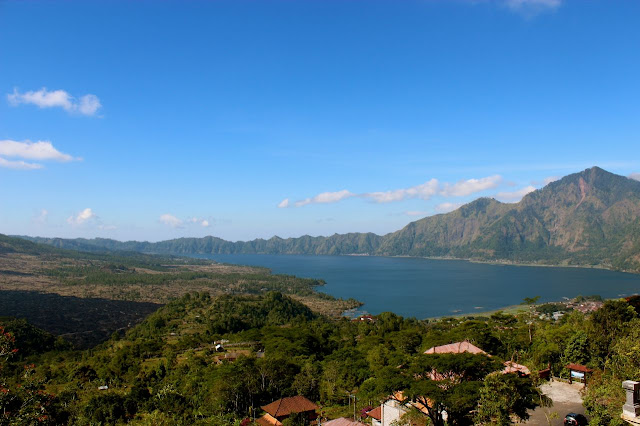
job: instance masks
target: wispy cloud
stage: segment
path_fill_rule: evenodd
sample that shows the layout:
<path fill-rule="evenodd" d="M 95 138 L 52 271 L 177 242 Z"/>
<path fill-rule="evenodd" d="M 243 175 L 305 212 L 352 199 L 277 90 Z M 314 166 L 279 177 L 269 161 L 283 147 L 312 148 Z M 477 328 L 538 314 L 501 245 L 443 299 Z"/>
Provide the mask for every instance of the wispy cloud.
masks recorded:
<path fill-rule="evenodd" d="M 49 214 L 48 210 L 44 209 L 42 209 L 39 213 L 33 216 L 32 221 L 34 223 L 38 224 L 42 224 L 46 223 L 48 218 Z"/>
<path fill-rule="evenodd" d="M 277 206 L 279 208 L 285 208 L 289 207 L 290 203 L 290 202 L 289 198 L 286 198 L 280 202 Z"/>
<path fill-rule="evenodd" d="M 492 176 L 486 177 L 479 179 L 472 179 L 460 181 L 452 185 L 448 184 L 445 184 L 441 192 L 442 195 L 447 196 L 466 196 L 475 193 L 495 188 L 502 183 L 502 177 L 499 175 L 494 175 Z"/>
<path fill-rule="evenodd" d="M 32 170 L 44 168 L 41 164 L 24 162 L 20 160 L 16 161 L 10 161 L 0 157 L 0 167 L 7 168 L 23 170 Z"/>
<path fill-rule="evenodd" d="M 50 141 L 44 141 L 32 142 L 28 140 L 22 141 L 22 142 L 10 140 L 0 140 L 0 155 L 7 157 L 16 157 L 33 160 L 51 160 L 63 162 L 67 162 L 75 159 L 70 155 L 62 153 L 55 149 Z"/>
<path fill-rule="evenodd" d="M 434 178 L 422 184 L 410 187 L 391 190 L 362 193 L 358 194 L 345 190 L 334 192 L 325 192 L 309 198 L 295 202 L 294 207 L 300 207 L 311 204 L 328 203 L 334 203 L 346 199 L 356 197 L 368 199 L 376 203 L 388 203 L 401 201 L 409 199 L 417 199 L 428 200 L 436 196 L 449 197 L 461 197 L 495 188 L 503 182 L 501 175 L 494 175 L 478 179 L 463 180 L 456 183 L 445 183 L 441 184 L 438 180 Z M 277 205 L 282 208 L 290 207 L 291 203 L 289 198 L 286 198 Z"/>
<path fill-rule="evenodd" d="M 342 191 L 330 192 L 324 192 L 317 195 L 313 197 L 298 201 L 295 204 L 296 207 L 301 207 L 310 204 L 324 204 L 335 203 L 355 196 L 356 194 L 352 193 L 347 190 L 340 190 Z"/>
<path fill-rule="evenodd" d="M 511 10 L 526 17 L 533 17 L 542 13 L 557 10 L 562 5 L 563 1 L 561 0 L 505 0 L 506 6 Z"/>
<path fill-rule="evenodd" d="M 187 226 L 197 226 L 207 228 L 211 226 L 211 219 L 196 217 L 192 217 L 184 219 L 184 220 L 173 215 L 168 213 L 159 216 L 159 222 L 165 225 L 169 226 L 173 228 L 184 228 Z"/>
<path fill-rule="evenodd" d="M 640 173 L 631 173 L 629 176 L 629 178 L 640 181 Z"/>
<path fill-rule="evenodd" d="M 438 213 L 447 213 L 453 211 L 457 209 L 463 205 L 462 203 L 457 203 L 445 202 L 435 206 L 435 211 Z"/>
<path fill-rule="evenodd" d="M 87 208 L 74 215 L 70 216 L 67 220 L 68 223 L 72 225 L 81 225 L 86 223 L 91 220 L 97 219 L 97 215 L 93 211 L 91 208 Z"/>
<path fill-rule="evenodd" d="M 437 179 L 431 179 L 431 180 L 420 185 L 414 186 L 409 188 L 392 190 L 388 191 L 376 192 L 362 194 L 362 197 L 369 198 L 378 203 L 386 203 L 405 200 L 411 198 L 419 198 L 425 200 L 429 199 L 438 193 L 439 187 L 439 183 Z"/>
<path fill-rule="evenodd" d="M 182 228 L 184 221 L 172 215 L 167 213 L 160 216 L 159 219 L 160 223 L 175 228 Z"/>
<path fill-rule="evenodd" d="M 54 148 L 51 142 L 45 141 L 32 142 L 28 140 L 23 141 L 5 140 L 0 140 L 0 167 L 27 170 L 40 169 L 44 167 L 43 164 L 23 161 L 24 160 L 52 161 L 65 162 L 81 159 L 72 157 L 71 155 L 63 153 Z M 22 160 L 7 160 L 6 157 L 13 158 L 18 158 Z"/>
<path fill-rule="evenodd" d="M 541 180 L 535 180 L 531 181 L 531 185 L 536 186 L 541 186 L 539 185 L 545 186 L 562 178 L 559 176 L 549 176 Z"/>
<path fill-rule="evenodd" d="M 208 219 L 201 218 L 195 217 L 193 217 L 189 219 L 188 222 L 192 224 L 196 224 L 202 227 L 206 227 L 205 228 L 210 226 L 210 223 Z"/>
<path fill-rule="evenodd" d="M 495 198 L 501 201 L 512 203 L 520 201 L 527 194 L 536 190 L 535 186 L 529 185 L 518 190 L 510 192 L 502 192 L 495 194 Z"/>
<path fill-rule="evenodd" d="M 409 216 L 426 216 L 430 214 L 432 212 L 424 211 L 406 211 L 405 214 Z"/>
<path fill-rule="evenodd" d="M 43 87 L 42 89 L 35 91 L 28 91 L 21 94 L 16 87 L 13 92 L 7 95 L 8 103 L 14 106 L 22 104 L 30 104 L 38 106 L 40 108 L 61 108 L 70 113 L 88 116 L 94 116 L 102 106 L 98 96 L 91 94 L 83 95 L 78 98 L 74 97 L 64 90 L 56 90 L 50 91 Z"/>

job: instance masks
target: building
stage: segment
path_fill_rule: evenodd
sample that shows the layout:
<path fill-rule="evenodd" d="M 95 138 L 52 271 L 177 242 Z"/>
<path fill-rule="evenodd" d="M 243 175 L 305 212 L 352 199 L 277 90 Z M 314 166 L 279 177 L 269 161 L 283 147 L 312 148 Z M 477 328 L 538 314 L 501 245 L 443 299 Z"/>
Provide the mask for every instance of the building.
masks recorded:
<path fill-rule="evenodd" d="M 425 404 L 432 404 L 432 402 L 425 398 L 421 398 L 417 401 L 410 401 L 406 400 L 401 392 L 397 392 L 388 397 L 380 406 L 366 413 L 372 419 L 372 426 L 393 426 L 402 425 L 399 421 L 403 415 L 407 413 L 412 407 L 418 410 L 428 417 L 428 406 Z M 445 422 L 447 417 L 445 411 L 443 415 Z"/>
<path fill-rule="evenodd" d="M 256 423 L 261 426 L 282 426 L 282 422 L 287 418 L 294 413 L 302 413 L 314 424 L 316 424 L 317 415 L 316 411 L 319 407 L 315 404 L 303 396 L 297 396 L 293 397 L 288 397 L 277 400 L 267 405 L 261 407 L 266 413 L 261 417 L 256 419 Z"/>
<path fill-rule="evenodd" d="M 340 418 L 328 421 L 322 424 L 322 426 L 367 426 L 366 424 L 356 421 L 342 417 Z"/>
<path fill-rule="evenodd" d="M 367 416 L 371 418 L 372 422 L 372 426 L 381 426 L 382 424 L 382 406 L 378 406 L 378 407 L 366 412 Z"/>
<path fill-rule="evenodd" d="M 502 370 L 503 374 L 512 373 L 518 374 L 521 377 L 526 377 L 531 375 L 529 368 L 523 365 L 510 361 L 504 362 L 505 368 Z"/>
<path fill-rule="evenodd" d="M 446 345 L 436 346 L 431 348 L 424 352 L 424 354 L 458 354 L 463 353 L 482 354 L 487 355 L 487 353 L 482 350 L 469 342 L 465 340 L 466 341 L 451 343 Z"/>

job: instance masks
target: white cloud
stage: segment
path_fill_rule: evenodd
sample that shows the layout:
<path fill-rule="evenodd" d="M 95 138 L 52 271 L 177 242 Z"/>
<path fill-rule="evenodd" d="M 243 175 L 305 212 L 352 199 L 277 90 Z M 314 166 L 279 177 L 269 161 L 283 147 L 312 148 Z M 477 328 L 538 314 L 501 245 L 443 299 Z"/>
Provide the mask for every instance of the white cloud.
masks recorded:
<path fill-rule="evenodd" d="M 59 90 L 49 91 L 44 87 L 37 91 L 31 91 L 20 93 L 15 87 L 13 93 L 7 95 L 8 102 L 14 106 L 21 104 L 32 104 L 42 108 L 53 108 L 58 107 L 63 109 L 67 112 L 90 116 L 94 116 L 101 107 L 100 101 L 98 97 L 92 94 L 87 94 L 77 99 L 64 90 Z"/>
<path fill-rule="evenodd" d="M 640 181 L 640 173 L 631 173 L 629 176 L 629 178 Z"/>
<path fill-rule="evenodd" d="M 453 211 L 457 209 L 464 204 L 460 203 L 457 203 L 445 202 L 435 206 L 435 211 L 438 213 L 447 213 Z"/>
<path fill-rule="evenodd" d="M 164 224 L 171 226 L 175 228 L 182 228 L 185 223 L 189 225 L 198 225 L 205 228 L 211 226 L 209 219 L 202 218 L 196 217 L 192 217 L 185 220 L 180 219 L 170 214 L 165 214 L 159 217 L 159 221 Z"/>
<path fill-rule="evenodd" d="M 501 192 L 495 195 L 495 198 L 501 201 L 508 202 L 518 202 L 527 194 L 536 190 L 534 186 L 530 185 L 528 186 L 512 192 Z"/>
<path fill-rule="evenodd" d="M 450 184 L 446 184 L 441 191 L 441 195 L 449 197 L 450 196 L 466 196 L 475 193 L 495 188 L 502 183 L 502 177 L 499 175 L 495 175 L 486 177 L 479 179 L 471 179 L 458 182 L 452 185 Z"/>
<path fill-rule="evenodd" d="M 558 176 L 550 176 L 546 178 L 545 178 L 543 182 L 544 182 L 544 185 L 546 185 L 555 181 L 559 180 L 561 178 Z"/>
<path fill-rule="evenodd" d="M 32 218 L 32 222 L 38 224 L 44 224 L 47 220 L 49 213 L 46 209 L 42 209 L 39 213 Z"/>
<path fill-rule="evenodd" d="M 182 228 L 183 226 L 183 221 L 180 219 L 172 215 L 167 213 L 168 214 L 164 214 L 159 217 L 159 221 L 164 224 L 170 226 L 174 228 Z"/>
<path fill-rule="evenodd" d="M 70 155 L 62 153 L 55 148 L 50 141 L 42 141 L 32 142 L 28 140 L 22 141 L 22 142 L 10 140 L 0 140 L 0 156 L 9 157 L 16 157 L 33 160 L 51 160 L 63 162 L 67 162 L 75 159 Z"/>
<path fill-rule="evenodd" d="M 40 164 L 34 163 L 29 163 L 22 161 L 10 161 L 0 157 L 0 167 L 6 168 L 26 170 L 31 170 L 40 169 L 44 167 Z"/>
<path fill-rule="evenodd" d="M 544 12 L 557 10 L 562 4 L 562 0 L 505 0 L 505 4 L 509 9 L 526 17 L 532 17 Z"/>
<path fill-rule="evenodd" d="M 362 196 L 372 199 L 378 203 L 385 203 L 404 200 L 404 199 L 415 198 L 419 198 L 425 200 L 427 200 L 438 193 L 439 183 L 437 179 L 431 179 L 431 180 L 420 185 L 404 189 L 401 189 L 379 192 L 366 193 Z"/>
<path fill-rule="evenodd" d="M 330 203 L 334 203 L 348 198 L 357 197 L 369 199 L 377 203 L 387 203 L 400 201 L 408 199 L 417 199 L 428 200 L 435 196 L 454 197 L 458 197 L 465 196 L 497 187 L 502 183 L 502 178 L 499 174 L 478 179 L 472 179 L 460 181 L 454 184 L 446 183 L 442 186 L 439 181 L 434 178 L 422 184 L 411 187 L 392 190 L 355 194 L 345 189 L 337 192 L 327 192 L 319 194 L 313 197 L 298 201 L 293 204 L 297 207 L 305 206 L 309 204 Z M 278 204 L 279 209 L 291 206 L 289 198 L 286 198 Z"/>
<path fill-rule="evenodd" d="M 426 216 L 431 212 L 423 211 L 406 211 L 405 214 L 409 216 Z"/>
<path fill-rule="evenodd" d="M 280 202 L 277 206 L 279 208 L 285 208 L 289 207 L 290 203 L 290 202 L 289 198 L 286 198 Z"/>
<path fill-rule="evenodd" d="M 72 225 L 81 225 L 92 219 L 96 219 L 97 215 L 93 212 L 91 208 L 86 208 L 78 213 L 77 215 L 73 215 L 68 218 L 67 222 Z"/>
<path fill-rule="evenodd" d="M 347 190 L 340 190 L 342 191 L 331 192 L 327 192 L 321 193 L 313 197 L 298 201 L 295 204 L 296 208 L 310 204 L 321 204 L 334 203 L 354 196 L 356 195 Z"/>
<path fill-rule="evenodd" d="M 77 105 L 77 110 L 80 114 L 90 116 L 94 116 L 101 107 L 100 101 L 98 97 L 92 94 L 81 96 Z"/>

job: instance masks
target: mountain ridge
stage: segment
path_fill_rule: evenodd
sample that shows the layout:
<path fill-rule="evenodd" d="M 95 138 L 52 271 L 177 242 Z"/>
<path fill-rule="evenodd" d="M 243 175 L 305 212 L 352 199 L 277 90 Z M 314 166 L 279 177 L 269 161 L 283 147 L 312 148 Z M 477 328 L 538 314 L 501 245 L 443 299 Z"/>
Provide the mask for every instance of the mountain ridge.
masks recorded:
<path fill-rule="evenodd" d="M 503 203 L 491 198 L 479 198 L 451 212 L 426 217 L 410 223 L 401 229 L 382 236 L 372 233 L 351 233 L 314 237 L 307 235 L 295 238 L 272 238 L 232 242 L 211 236 L 199 238 L 181 238 L 153 243 L 132 241 L 122 242 L 106 239 L 71 239 L 23 237 L 33 241 L 58 247 L 89 251 L 114 250 L 164 254 L 301 254 L 324 255 L 362 255 L 442 257 L 484 261 L 560 265 L 595 266 L 640 273 L 640 182 L 608 172 L 598 167 L 592 167 L 581 172 L 568 175 L 524 196 L 519 203 Z"/>

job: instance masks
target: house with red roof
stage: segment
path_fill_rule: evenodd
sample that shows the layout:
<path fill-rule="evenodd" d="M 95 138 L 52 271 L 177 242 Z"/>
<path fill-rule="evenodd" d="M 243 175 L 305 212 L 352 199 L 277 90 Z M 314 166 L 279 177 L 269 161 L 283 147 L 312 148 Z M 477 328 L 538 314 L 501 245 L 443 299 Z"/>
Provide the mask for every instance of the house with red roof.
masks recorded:
<path fill-rule="evenodd" d="M 282 398 L 267 405 L 261 407 L 266 413 L 261 417 L 256 419 L 256 423 L 261 426 L 282 426 L 282 422 L 294 413 L 303 413 L 312 424 L 316 424 L 318 406 L 303 396 L 295 396 Z"/>
<path fill-rule="evenodd" d="M 425 351 L 424 354 L 458 354 L 462 353 L 483 354 L 487 355 L 487 353 L 481 349 L 476 346 L 465 340 L 466 341 L 452 343 L 444 345 L 432 347 Z"/>

